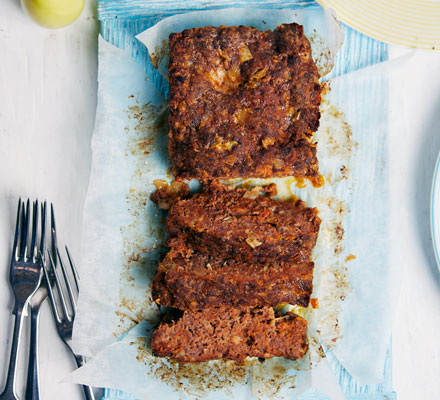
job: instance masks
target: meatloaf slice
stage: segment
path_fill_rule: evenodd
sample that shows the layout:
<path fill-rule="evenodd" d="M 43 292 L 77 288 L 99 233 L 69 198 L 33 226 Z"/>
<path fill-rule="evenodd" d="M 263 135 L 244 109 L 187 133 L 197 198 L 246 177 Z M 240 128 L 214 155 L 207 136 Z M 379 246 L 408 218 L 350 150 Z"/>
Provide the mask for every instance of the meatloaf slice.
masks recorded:
<path fill-rule="evenodd" d="M 170 53 L 169 72 L 170 91 L 169 136 L 169 151 L 173 173 L 178 180 L 241 177 L 295 176 L 307 178 L 319 183 L 318 162 L 312 136 L 319 126 L 321 94 L 318 71 L 311 54 L 311 47 L 301 25 L 293 23 L 279 26 L 273 31 L 263 31 L 247 26 L 193 28 L 170 35 L 169 44 Z"/>
<path fill-rule="evenodd" d="M 153 283 L 153 298 L 159 304 L 185 310 L 194 310 L 219 306 L 255 306 L 260 305 L 275 306 L 281 303 L 297 304 L 307 308 L 312 290 L 313 268 L 313 262 L 307 262 L 300 264 L 274 261 L 263 264 L 250 263 L 211 256 L 193 250 L 180 240 L 172 242 L 172 248 L 160 265 L 155 279 Z"/>
<path fill-rule="evenodd" d="M 241 308 L 222 307 L 197 311 L 185 311 L 179 319 L 160 323 L 158 329 L 153 333 L 152 342 L 153 353 L 157 356 L 168 356 L 179 362 L 199 362 L 220 359 L 228 359 L 242 361 L 247 357 L 258 357 L 262 358 L 283 357 L 290 359 L 301 359 L 307 351 L 307 323 L 303 318 L 291 313 L 276 317 L 274 311 L 271 307 Z"/>
<path fill-rule="evenodd" d="M 204 188 L 203 192 L 196 194 L 190 199 L 178 201 L 171 209 L 166 221 L 166 228 L 171 237 L 179 236 L 193 248 L 204 253 L 239 260 L 262 263 L 273 260 L 286 261 L 299 264 L 310 260 L 311 252 L 316 242 L 320 224 L 317 208 L 308 208 L 303 201 L 298 200 L 293 203 L 273 200 L 268 197 L 256 195 L 254 191 L 234 188 L 223 185 L 213 183 Z"/>

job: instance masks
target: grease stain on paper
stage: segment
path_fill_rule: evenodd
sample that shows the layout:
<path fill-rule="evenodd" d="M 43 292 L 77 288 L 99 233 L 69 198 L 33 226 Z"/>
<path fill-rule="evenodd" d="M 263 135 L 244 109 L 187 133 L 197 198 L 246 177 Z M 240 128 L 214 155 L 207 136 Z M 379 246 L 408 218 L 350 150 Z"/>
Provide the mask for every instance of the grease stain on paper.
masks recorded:
<path fill-rule="evenodd" d="M 154 277 L 156 267 L 163 253 L 162 245 L 165 239 L 165 232 L 160 221 L 162 216 L 158 210 L 150 204 L 149 198 L 151 190 L 148 186 L 145 178 L 151 170 L 148 156 L 152 153 L 163 153 L 163 139 L 167 129 L 167 116 L 166 109 L 156 107 L 150 104 L 140 104 L 134 95 L 129 95 L 132 103 L 126 111 L 130 125 L 125 128 L 123 134 L 128 136 L 127 145 L 125 152 L 126 157 L 133 163 L 133 172 L 130 181 L 130 187 L 125 196 L 127 208 L 132 218 L 130 223 L 120 227 L 123 246 L 123 263 L 120 275 L 119 303 L 116 313 L 119 319 L 118 328 L 113 335 L 118 338 L 132 327 L 145 319 L 157 321 L 159 314 L 158 309 L 151 296 L 150 283 Z"/>
<path fill-rule="evenodd" d="M 271 399 L 278 398 L 279 394 L 282 390 L 296 390 L 296 376 L 301 367 L 299 363 L 283 359 L 284 358 L 274 358 L 266 360 L 262 363 L 257 361 L 253 364 L 251 379 L 251 388 L 253 396 L 258 399 L 263 398 L 267 398 Z"/>
<path fill-rule="evenodd" d="M 334 57 L 330 49 L 325 46 L 326 41 L 323 37 L 319 35 L 316 29 L 314 29 L 314 33 L 310 35 L 307 35 L 307 39 L 310 41 L 312 57 L 318 69 L 319 73 L 322 77 L 329 73 L 332 69 L 334 64 Z"/>
<path fill-rule="evenodd" d="M 159 65 L 164 61 L 168 62 L 169 58 L 169 41 L 167 40 L 162 40 L 162 41 L 161 45 L 155 47 L 154 51 L 150 54 L 150 59 L 154 68 L 161 72 L 162 68 L 159 68 Z M 169 78 L 163 74 L 162 74 L 165 78 Z"/>
<path fill-rule="evenodd" d="M 315 329 L 309 337 L 315 337 L 329 348 L 334 347 L 343 334 L 339 324 L 339 320 L 342 304 L 351 290 L 348 277 L 347 261 L 343 256 L 347 251 L 344 246 L 344 222 L 346 215 L 351 212 L 348 204 L 339 197 L 342 192 L 351 193 L 354 184 L 350 179 L 351 166 L 358 144 L 352 140 L 352 128 L 346 120 L 345 115 L 328 100 L 329 91 L 325 91 L 321 107 L 321 118 L 320 127 L 315 135 L 318 141 L 318 159 L 326 161 L 320 163 L 320 169 L 326 180 L 326 186 L 314 192 L 313 204 L 319 209 L 322 221 L 313 255 L 315 262 L 314 281 L 314 291 L 312 297 L 316 298 L 319 308 L 313 309 L 311 321 Z"/>
<path fill-rule="evenodd" d="M 197 363 L 178 363 L 170 359 L 161 357 L 155 357 L 152 353 L 150 345 L 150 340 L 151 332 L 144 338 L 140 338 L 131 344 L 137 346 L 138 355 L 136 359 L 147 367 L 147 372 L 153 374 L 156 379 L 160 380 L 168 385 L 176 391 L 183 391 L 192 396 L 206 396 L 210 391 L 223 390 L 228 396 L 233 397 L 233 388 L 238 384 L 243 384 L 247 382 L 249 374 L 250 365 L 247 364 L 241 365 L 229 360 L 221 360 Z"/>
<path fill-rule="evenodd" d="M 174 363 L 174 367 L 176 378 L 182 389 L 190 395 L 197 396 L 205 396 L 211 391 L 223 390 L 229 397 L 233 398 L 233 389 L 236 384 L 246 384 L 250 366 L 237 364 L 236 362 L 229 360 L 218 360 L 204 363 Z"/>

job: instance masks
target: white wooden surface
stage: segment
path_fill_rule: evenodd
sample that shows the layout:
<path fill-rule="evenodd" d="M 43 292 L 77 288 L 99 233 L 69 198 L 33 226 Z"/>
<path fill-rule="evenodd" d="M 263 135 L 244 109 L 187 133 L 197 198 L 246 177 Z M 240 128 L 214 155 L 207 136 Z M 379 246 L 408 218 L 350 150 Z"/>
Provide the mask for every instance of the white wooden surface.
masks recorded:
<path fill-rule="evenodd" d="M 35 25 L 22 11 L 18 0 L 1 0 L 0 5 L 0 389 L 4 383 L 10 347 L 12 297 L 7 281 L 11 242 L 18 196 L 51 200 L 55 204 L 60 242 L 69 244 L 74 255 L 79 256 L 79 246 L 82 208 L 87 186 L 90 157 L 90 141 L 93 129 L 96 101 L 97 38 L 98 26 L 96 19 L 94 2 L 88 2 L 80 19 L 70 27 L 55 31 L 46 30 Z M 392 99 L 400 104 L 401 113 L 390 117 L 407 121 L 402 128 L 402 147 L 396 150 L 407 160 L 391 182 L 393 191 L 405 193 L 404 188 L 414 187 L 413 195 L 402 198 L 410 211 L 407 217 L 402 214 L 402 223 L 410 227 L 408 268 L 402 268 L 402 287 L 393 336 L 394 352 L 394 387 L 400 400 L 422 399 L 427 400 L 440 398 L 440 277 L 431 248 L 429 225 L 429 191 L 435 159 L 440 148 L 440 54 L 416 52 L 406 68 L 407 78 L 392 84 Z M 56 334 L 47 303 L 42 311 L 40 352 L 42 399 L 81 399 L 81 391 L 74 385 L 59 383 L 74 366 L 73 361 Z M 26 357 L 21 357 L 19 392 L 23 392 Z M 392 48 L 392 55 L 400 54 L 402 49 Z"/>
<path fill-rule="evenodd" d="M 8 360 L 10 344 L 9 340 L 13 321 L 10 314 L 12 303 L 11 291 L 7 282 L 11 243 L 17 199 L 21 196 L 50 200 L 54 203 L 61 243 L 68 243 L 74 255 L 79 256 L 79 245 L 82 209 L 87 187 L 90 162 L 90 142 L 93 129 L 96 104 L 97 44 L 98 25 L 95 14 L 96 5 L 88 3 L 79 20 L 67 28 L 52 31 L 41 28 L 32 22 L 22 11 L 19 0 L 1 0 L 0 5 L 0 387 L 3 388 Z M 42 399 L 81 399 L 82 393 L 76 385 L 61 384 L 60 380 L 75 367 L 74 361 L 57 335 L 48 305 L 46 303 L 41 318 L 41 339 L 40 348 Z M 25 370 L 23 366 L 20 370 L 20 380 L 25 379 Z"/>
<path fill-rule="evenodd" d="M 411 58 L 404 69 L 392 80 L 390 99 L 398 105 L 399 112 L 390 115 L 391 121 L 401 121 L 393 126 L 399 130 L 392 132 L 394 136 L 401 135 L 401 142 L 396 141 L 396 147 L 391 149 L 392 157 L 400 157 L 402 161 L 399 169 L 391 172 L 391 191 L 394 197 L 394 206 L 409 211 L 401 216 L 402 233 L 409 232 L 407 239 L 407 265 L 402 267 L 402 279 L 399 303 L 394 322 L 393 337 L 393 355 L 394 385 L 399 400 L 425 399 L 430 400 L 440 399 L 440 272 L 435 260 L 430 235 L 430 199 L 431 183 L 436 159 L 440 149 L 440 52 L 409 52 Z M 391 57 L 405 52 L 401 48 L 393 47 L 390 53 Z"/>

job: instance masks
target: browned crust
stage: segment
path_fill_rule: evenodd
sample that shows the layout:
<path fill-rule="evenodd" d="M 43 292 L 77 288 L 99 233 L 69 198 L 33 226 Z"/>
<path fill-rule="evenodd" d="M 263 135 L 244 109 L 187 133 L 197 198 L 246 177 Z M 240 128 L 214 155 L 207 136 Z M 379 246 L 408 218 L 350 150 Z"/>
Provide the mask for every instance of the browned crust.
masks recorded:
<path fill-rule="evenodd" d="M 170 53 L 169 76 L 170 85 L 169 150 L 173 172 L 176 179 L 242 177 L 295 176 L 316 179 L 318 175 L 318 162 L 312 136 L 319 126 L 321 93 L 318 70 L 311 56 L 310 43 L 304 35 L 302 26 L 293 23 L 279 26 L 273 31 L 262 32 L 248 26 L 194 28 L 170 35 Z"/>
<path fill-rule="evenodd" d="M 307 208 L 304 202 L 298 200 L 292 203 L 273 200 L 265 196 L 259 196 L 245 189 L 236 189 L 213 183 L 190 199 L 178 201 L 171 210 L 166 221 L 166 228 L 171 237 L 179 237 L 190 245 L 194 249 L 203 253 L 224 258 L 228 258 L 255 263 L 262 263 L 275 260 L 299 264 L 310 261 L 311 251 L 315 245 L 320 224 L 317 208 Z"/>
<path fill-rule="evenodd" d="M 199 362 L 220 359 L 229 359 L 241 362 L 247 357 L 258 357 L 262 358 L 283 357 L 290 359 L 301 359 L 307 351 L 307 322 L 302 318 L 291 313 L 276 318 L 273 309 L 268 307 L 244 308 L 234 308 L 224 307 L 191 312 L 185 311 L 180 319 L 161 323 L 152 338 L 152 348 L 155 355 L 165 357 L 170 357 L 179 362 Z"/>
<path fill-rule="evenodd" d="M 261 264 L 249 263 L 215 257 L 192 250 L 181 240 L 175 240 L 172 248 L 158 268 L 157 274 L 152 286 L 153 299 L 159 304 L 185 310 L 193 310 L 223 306 L 256 306 L 260 305 L 275 306 L 281 303 L 297 304 L 307 308 L 313 287 L 312 283 L 314 266 L 312 262 L 308 262 L 301 264 L 281 263 L 277 261 Z"/>
<path fill-rule="evenodd" d="M 150 197 L 151 201 L 155 202 L 161 209 L 165 210 L 169 210 L 173 204 L 174 204 L 180 199 L 190 198 L 190 192 L 189 187 L 187 183 L 183 182 L 172 181 L 170 185 L 166 180 L 157 180 L 153 182 L 156 187 L 156 191 L 152 193 Z"/>

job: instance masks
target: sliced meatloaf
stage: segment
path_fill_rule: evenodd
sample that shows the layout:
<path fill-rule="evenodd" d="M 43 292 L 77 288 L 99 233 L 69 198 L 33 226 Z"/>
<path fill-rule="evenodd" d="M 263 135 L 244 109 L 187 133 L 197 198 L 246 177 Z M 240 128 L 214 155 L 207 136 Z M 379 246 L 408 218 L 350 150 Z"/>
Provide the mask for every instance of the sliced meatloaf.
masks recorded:
<path fill-rule="evenodd" d="M 269 307 L 241 308 L 222 307 L 214 309 L 208 309 L 197 311 L 184 311 L 182 316 L 176 319 L 166 320 L 153 332 L 152 345 L 153 352 L 156 356 L 169 357 L 179 362 L 199 362 L 220 359 L 229 359 L 241 362 L 247 357 L 257 357 L 261 358 L 282 357 L 290 359 L 301 359 L 307 351 L 307 323 L 303 318 L 291 313 L 281 316 L 276 316 L 273 309 Z"/>
<path fill-rule="evenodd" d="M 281 303 L 297 304 L 307 308 L 312 290 L 313 269 L 314 264 L 310 261 L 299 264 L 286 262 L 270 261 L 263 264 L 245 262 L 211 256 L 189 248 L 186 243 L 179 239 L 173 241 L 171 250 L 159 266 L 157 274 L 153 284 L 153 298 L 160 305 L 169 306 L 184 310 L 193 310 L 223 306 L 255 306 L 260 305 L 275 306 Z"/>
<path fill-rule="evenodd" d="M 171 209 L 166 221 L 166 229 L 171 237 L 179 237 L 188 243 L 192 248 L 206 254 L 244 261 L 263 263 L 267 261 L 279 260 L 299 264 L 310 260 L 311 252 L 316 242 L 320 224 L 317 208 L 308 208 L 303 201 L 299 200 L 292 202 L 278 201 L 265 196 L 256 195 L 253 191 L 213 183 L 204 188 L 201 193 L 195 194 L 192 198 L 178 201 Z"/>

